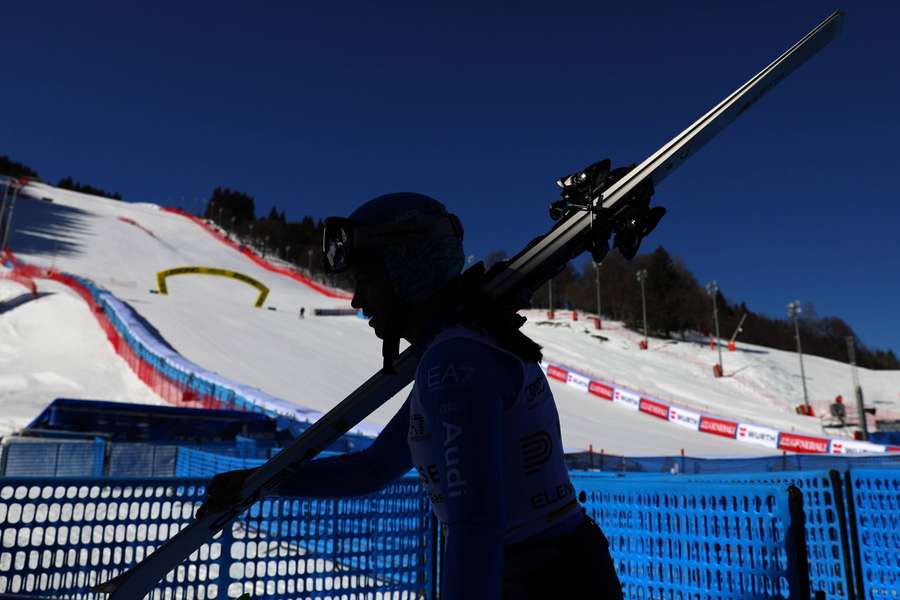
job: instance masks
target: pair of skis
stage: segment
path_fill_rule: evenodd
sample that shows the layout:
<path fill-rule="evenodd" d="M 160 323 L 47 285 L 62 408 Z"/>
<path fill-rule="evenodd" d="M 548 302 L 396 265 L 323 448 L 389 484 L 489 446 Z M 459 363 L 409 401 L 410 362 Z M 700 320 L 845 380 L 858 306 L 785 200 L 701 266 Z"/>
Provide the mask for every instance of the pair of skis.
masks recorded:
<path fill-rule="evenodd" d="M 532 243 L 501 268 L 488 273 L 479 291 L 482 300 L 513 309 L 535 289 L 561 269 L 568 261 L 587 250 L 602 257 L 611 235 L 616 235 L 616 247 L 634 249 L 661 217 L 661 209 L 649 209 L 649 198 L 656 186 L 689 157 L 777 84 L 834 38 L 843 19 L 842 12 L 835 12 L 765 68 L 678 135 L 633 169 L 610 173 L 607 164 L 598 163 L 559 182 L 563 190 L 563 204 L 554 203 L 555 215 L 559 220 L 547 234 Z M 415 348 L 409 348 L 395 359 L 392 372 L 379 371 L 315 423 L 289 446 L 255 471 L 246 481 L 236 506 L 197 519 L 131 569 L 108 581 L 94 587 L 91 591 L 109 593 L 110 600 L 137 600 L 149 593 L 160 580 L 202 545 L 210 540 L 259 497 L 274 489 L 291 474 L 290 466 L 311 459 L 413 381 L 418 355 Z"/>

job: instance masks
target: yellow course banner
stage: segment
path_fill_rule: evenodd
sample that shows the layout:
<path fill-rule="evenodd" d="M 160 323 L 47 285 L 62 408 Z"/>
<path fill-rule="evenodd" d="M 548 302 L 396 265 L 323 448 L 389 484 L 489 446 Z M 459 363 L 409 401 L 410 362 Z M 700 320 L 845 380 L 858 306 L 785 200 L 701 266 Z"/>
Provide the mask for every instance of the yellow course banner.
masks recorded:
<path fill-rule="evenodd" d="M 198 274 L 211 275 L 231 278 L 243 282 L 252 286 L 257 289 L 260 293 L 256 300 L 255 307 L 261 307 L 263 304 L 269 292 L 268 288 L 260 282 L 246 275 L 229 270 L 209 267 L 195 266 L 184 266 L 165 270 L 157 273 L 158 290 L 160 294 L 167 294 L 166 278 L 170 276 L 186 274 Z"/>

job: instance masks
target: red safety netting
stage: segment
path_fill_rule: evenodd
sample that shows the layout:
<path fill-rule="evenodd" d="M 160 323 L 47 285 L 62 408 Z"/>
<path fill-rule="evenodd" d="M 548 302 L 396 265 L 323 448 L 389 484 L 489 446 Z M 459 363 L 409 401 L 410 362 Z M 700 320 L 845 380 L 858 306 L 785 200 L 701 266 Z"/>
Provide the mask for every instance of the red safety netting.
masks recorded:
<path fill-rule="evenodd" d="M 142 358 L 132 349 L 109 319 L 101 306 L 96 303 L 89 289 L 76 279 L 68 275 L 49 269 L 29 265 L 19 261 L 8 248 L 4 253 L 4 262 L 12 265 L 11 275 L 34 283 L 34 279 L 49 279 L 60 282 L 74 291 L 86 302 L 116 353 L 127 363 L 129 367 L 143 382 L 168 403 L 180 406 L 199 408 L 227 408 L 222 402 L 206 394 L 199 394 L 183 383 L 168 378 L 153 365 Z"/>

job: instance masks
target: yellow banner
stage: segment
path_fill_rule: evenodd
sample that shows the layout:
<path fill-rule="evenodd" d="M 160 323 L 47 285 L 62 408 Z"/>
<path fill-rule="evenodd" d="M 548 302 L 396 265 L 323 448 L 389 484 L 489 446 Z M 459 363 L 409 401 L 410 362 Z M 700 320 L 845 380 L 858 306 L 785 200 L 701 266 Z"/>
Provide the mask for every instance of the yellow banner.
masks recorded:
<path fill-rule="evenodd" d="M 170 276 L 186 274 L 200 274 L 227 277 L 243 282 L 256 288 L 260 293 L 256 300 L 255 307 L 261 307 L 263 304 L 269 292 L 268 288 L 260 282 L 246 275 L 229 270 L 209 267 L 195 266 L 185 266 L 165 270 L 157 273 L 158 290 L 160 294 L 167 294 L 166 278 Z"/>

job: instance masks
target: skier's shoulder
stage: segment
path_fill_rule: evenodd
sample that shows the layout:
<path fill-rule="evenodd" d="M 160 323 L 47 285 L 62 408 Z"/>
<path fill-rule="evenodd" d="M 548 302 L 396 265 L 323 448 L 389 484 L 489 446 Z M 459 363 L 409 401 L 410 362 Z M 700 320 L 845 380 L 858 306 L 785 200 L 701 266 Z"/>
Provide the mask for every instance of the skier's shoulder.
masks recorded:
<path fill-rule="evenodd" d="M 508 356 L 518 362 L 522 362 L 517 356 L 502 348 L 488 336 L 473 327 L 461 324 L 457 324 L 445 328 L 433 336 L 427 345 L 422 358 L 423 362 L 427 358 L 449 354 L 459 355 L 469 352 L 478 354 L 485 353 L 495 354 L 499 356 Z"/>
<path fill-rule="evenodd" d="M 485 373 L 484 378 L 493 378 L 505 374 L 514 379 L 521 379 L 525 364 L 520 358 L 497 345 L 491 338 L 473 328 L 463 325 L 455 325 L 442 330 L 430 340 L 419 363 L 416 376 L 417 380 L 426 379 L 438 369 L 455 364 L 465 364 Z"/>

